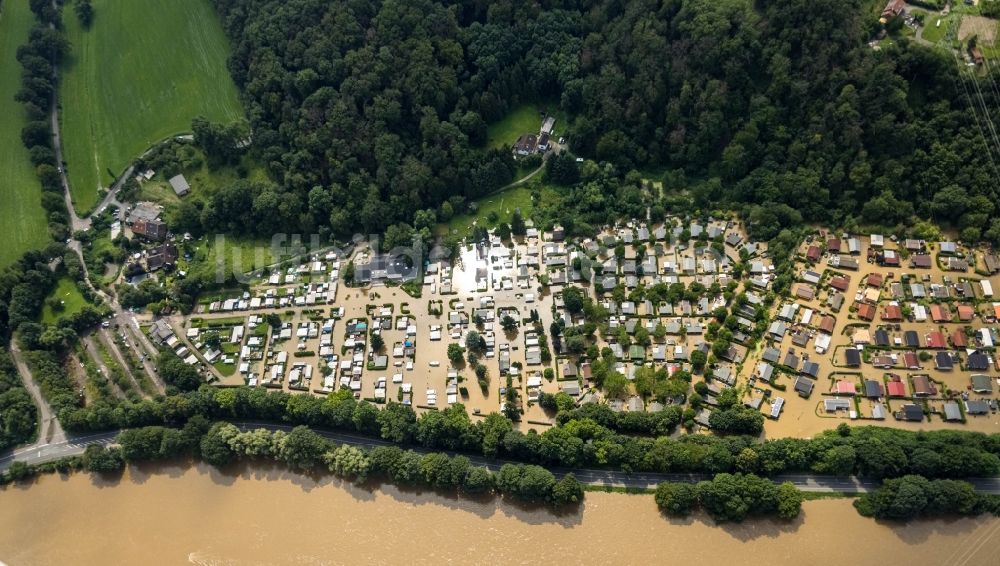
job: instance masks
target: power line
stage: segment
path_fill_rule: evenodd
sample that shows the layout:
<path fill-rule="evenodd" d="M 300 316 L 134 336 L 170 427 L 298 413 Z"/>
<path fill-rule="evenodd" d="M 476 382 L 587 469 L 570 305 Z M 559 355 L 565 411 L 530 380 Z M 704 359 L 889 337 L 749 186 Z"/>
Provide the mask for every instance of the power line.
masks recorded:
<path fill-rule="evenodd" d="M 986 137 L 977 109 L 976 105 L 973 101 L 967 82 L 962 70 L 963 63 L 957 53 L 953 51 L 952 53 L 956 60 L 956 62 L 959 66 L 957 70 L 958 77 L 962 84 L 963 89 L 969 108 L 973 115 L 974 120 L 996 178 L 1000 178 L 1000 172 L 997 167 L 990 144 Z M 952 76 L 953 84 L 956 77 Z"/>

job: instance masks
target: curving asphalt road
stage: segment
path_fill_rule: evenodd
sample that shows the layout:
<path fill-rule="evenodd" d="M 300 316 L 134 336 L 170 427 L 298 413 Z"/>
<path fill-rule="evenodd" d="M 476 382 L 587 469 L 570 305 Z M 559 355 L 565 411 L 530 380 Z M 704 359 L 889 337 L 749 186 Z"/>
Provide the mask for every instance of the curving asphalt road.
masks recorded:
<path fill-rule="evenodd" d="M 695 474 L 631 473 L 615 470 L 553 468 L 552 472 L 558 476 L 571 472 L 582 482 L 592 486 L 640 489 L 654 489 L 659 482 L 667 481 L 692 483 L 712 479 L 712 474 Z M 88 444 L 113 444 L 120 430 L 73 437 L 62 441 L 44 445 L 23 448 L 0 458 L 0 470 L 6 469 L 12 462 L 19 461 L 34 464 L 83 453 Z M 790 482 L 801 491 L 814 492 L 864 493 L 876 489 L 880 482 L 873 480 L 854 477 L 837 477 L 812 474 L 784 474 L 768 478 L 777 483 Z M 394 445 L 386 441 L 354 434 L 325 430 L 314 430 L 317 434 L 332 442 L 369 448 Z M 971 478 L 966 480 L 980 493 L 1000 494 L 1000 478 Z M 496 471 L 504 464 L 518 462 L 466 454 L 472 464 Z M 259 428 L 288 431 L 294 427 L 289 425 L 248 421 L 232 423 L 244 431 Z M 418 452 L 431 452 L 421 447 L 411 447 Z"/>

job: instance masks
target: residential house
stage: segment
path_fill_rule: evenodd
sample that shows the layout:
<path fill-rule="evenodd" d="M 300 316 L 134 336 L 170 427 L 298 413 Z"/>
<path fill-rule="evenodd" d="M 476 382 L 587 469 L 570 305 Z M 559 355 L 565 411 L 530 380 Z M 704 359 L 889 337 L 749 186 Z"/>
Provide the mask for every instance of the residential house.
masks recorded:
<path fill-rule="evenodd" d="M 865 392 L 865 396 L 869 398 L 879 398 L 883 396 L 883 389 L 882 384 L 878 381 L 871 379 L 866 379 L 864 382 Z"/>
<path fill-rule="evenodd" d="M 855 348 L 847 348 L 844 350 L 845 356 L 845 365 L 848 367 L 860 367 L 861 363 L 861 354 L 859 350 Z"/>
<path fill-rule="evenodd" d="M 908 404 L 901 406 L 900 410 L 896 412 L 895 416 L 897 420 L 916 422 L 922 421 L 924 417 L 924 413 L 922 408 L 920 405 L 912 404 Z"/>
<path fill-rule="evenodd" d="M 993 390 L 992 379 L 986 375 L 979 374 L 971 376 L 971 385 L 972 391 L 981 394 L 992 394 Z"/>
<path fill-rule="evenodd" d="M 859 318 L 866 321 L 873 321 L 875 317 L 876 313 L 876 308 L 874 305 L 867 303 L 863 303 L 859 305 L 857 313 Z"/>
<path fill-rule="evenodd" d="M 975 400 L 969 399 L 964 402 L 967 415 L 985 415 L 989 413 L 989 402 L 982 400 Z"/>
<path fill-rule="evenodd" d="M 936 395 L 937 391 L 935 384 L 931 381 L 927 375 L 920 374 L 912 376 L 911 381 L 914 393 L 915 396 L 926 397 Z"/>
<path fill-rule="evenodd" d="M 915 254 L 910 257 L 911 265 L 915 268 L 925 269 L 929 269 L 932 267 L 932 263 L 931 256 L 927 254 Z"/>
<path fill-rule="evenodd" d="M 887 391 L 889 397 L 906 397 L 906 388 L 904 383 L 897 378 L 888 381 L 886 385 Z"/>
<path fill-rule="evenodd" d="M 161 221 L 153 219 L 154 220 L 138 220 L 133 223 L 131 227 L 132 232 L 136 235 L 152 241 L 161 241 L 165 239 L 167 235 L 167 225 Z"/>
<path fill-rule="evenodd" d="M 801 375 L 796 377 L 794 385 L 795 390 L 802 398 L 808 398 L 811 394 L 814 388 L 815 382 Z"/>

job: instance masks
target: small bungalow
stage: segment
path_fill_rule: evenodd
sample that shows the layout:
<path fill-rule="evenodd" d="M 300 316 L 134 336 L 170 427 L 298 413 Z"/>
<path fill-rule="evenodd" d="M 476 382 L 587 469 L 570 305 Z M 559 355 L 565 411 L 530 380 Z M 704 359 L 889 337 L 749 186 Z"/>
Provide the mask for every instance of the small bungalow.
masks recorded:
<path fill-rule="evenodd" d="M 961 322 L 966 322 L 970 321 L 974 318 L 975 314 L 975 309 L 970 305 L 965 304 L 961 304 L 957 306 L 957 311 L 958 317 Z"/>
<path fill-rule="evenodd" d="M 874 337 L 874 345 L 881 347 L 888 347 L 890 343 L 888 332 L 883 328 L 881 327 L 875 330 Z"/>
<path fill-rule="evenodd" d="M 948 322 L 951 320 L 952 316 L 949 310 L 941 304 L 932 304 L 930 307 L 930 314 L 933 322 L 940 323 Z"/>
<path fill-rule="evenodd" d="M 957 328 L 950 336 L 950 342 L 953 348 L 965 349 L 968 345 L 968 339 L 965 332 L 962 328 Z"/>
<path fill-rule="evenodd" d="M 931 256 L 927 254 L 915 254 L 910 257 L 911 261 L 911 265 L 915 268 L 925 269 L 929 269 L 932 267 L 932 263 Z"/>
<path fill-rule="evenodd" d="M 954 362 L 950 354 L 950 353 L 942 351 L 943 352 L 938 352 L 935 356 L 935 365 L 936 369 L 943 371 L 948 371 L 952 370 L 954 366 Z"/>
<path fill-rule="evenodd" d="M 835 385 L 833 389 L 833 393 L 845 395 L 854 395 L 856 392 L 856 384 L 849 380 L 839 380 Z"/>
<path fill-rule="evenodd" d="M 898 304 L 890 303 L 885 308 L 882 315 L 882 319 L 886 321 L 890 321 L 895 322 L 902 320 L 902 312 L 901 308 Z"/>
<path fill-rule="evenodd" d="M 815 385 L 814 381 L 801 375 L 796 378 L 794 385 L 794 389 L 801 397 L 806 398 L 810 397 Z"/>
<path fill-rule="evenodd" d="M 780 358 L 780 352 L 777 348 L 771 347 L 767 347 L 763 352 L 761 358 L 765 361 L 773 363 L 777 363 Z"/>
<path fill-rule="evenodd" d="M 962 420 L 962 415 L 958 403 L 954 401 L 949 401 L 944 403 L 943 407 L 944 417 L 945 421 L 953 422 Z"/>
<path fill-rule="evenodd" d="M 989 369 L 990 363 L 989 357 L 985 354 L 981 352 L 974 352 L 968 356 L 966 364 L 966 369 L 970 371 L 985 371 Z"/>
<path fill-rule="evenodd" d="M 827 315 L 822 318 L 818 327 L 820 331 L 828 334 L 832 334 L 835 328 L 836 319 L 831 316 Z"/>
<path fill-rule="evenodd" d="M 862 303 L 858 308 L 858 317 L 861 319 L 869 322 L 874 320 L 876 312 L 876 308 L 874 305 L 867 303 Z"/>
<path fill-rule="evenodd" d="M 833 399 L 824 399 L 824 408 L 826 412 L 836 412 L 840 410 L 850 411 L 852 405 L 851 401 L 847 399 L 833 398 Z"/>
<path fill-rule="evenodd" d="M 883 396 L 883 389 L 882 385 L 879 381 L 870 379 L 866 379 L 864 382 L 865 392 L 865 396 L 869 398 L 879 398 Z"/>
<path fill-rule="evenodd" d="M 907 397 L 905 384 L 900 380 L 896 379 L 888 381 L 886 385 L 887 391 L 889 397 Z"/>
<path fill-rule="evenodd" d="M 990 377 L 986 375 L 977 374 L 971 376 L 971 387 L 974 392 L 981 394 L 992 394 L 993 390 L 992 381 Z"/>
<path fill-rule="evenodd" d="M 762 381 L 767 382 L 771 382 L 773 378 L 774 368 L 772 365 L 766 362 L 758 362 L 756 370 L 756 376 Z"/>
<path fill-rule="evenodd" d="M 845 354 L 845 365 L 848 367 L 859 367 L 861 364 L 861 354 L 859 350 L 855 348 L 846 348 L 844 352 Z"/>
<path fill-rule="evenodd" d="M 957 252 L 957 246 L 955 242 L 947 241 L 939 242 L 939 250 L 941 254 L 948 255 L 955 255 Z"/>
<path fill-rule="evenodd" d="M 937 394 L 937 389 L 933 382 L 932 383 L 927 375 L 919 374 L 912 376 L 911 380 L 915 396 L 927 397 Z"/>
<path fill-rule="evenodd" d="M 807 361 L 802 365 L 801 372 L 806 375 L 816 378 L 818 375 L 820 368 L 819 364 L 811 361 Z"/>
<path fill-rule="evenodd" d="M 966 414 L 971 415 L 984 415 L 989 413 L 989 403 L 984 400 L 974 400 L 970 399 L 965 401 Z"/>
<path fill-rule="evenodd" d="M 933 331 L 925 334 L 925 342 L 927 348 L 941 349 L 947 346 L 944 336 L 940 331 Z"/>
<path fill-rule="evenodd" d="M 920 405 L 912 404 L 906 404 L 901 407 L 900 410 L 896 412 L 895 416 L 897 420 L 916 422 L 921 422 L 925 416 L 922 408 Z"/>

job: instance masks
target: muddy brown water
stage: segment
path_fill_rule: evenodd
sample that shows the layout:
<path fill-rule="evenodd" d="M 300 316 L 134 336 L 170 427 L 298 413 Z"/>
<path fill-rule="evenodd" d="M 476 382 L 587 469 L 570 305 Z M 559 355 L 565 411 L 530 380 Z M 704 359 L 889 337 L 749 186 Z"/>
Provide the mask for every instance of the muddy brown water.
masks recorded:
<path fill-rule="evenodd" d="M 848 564 L 857 565 L 918 564 L 952 565 L 999 564 L 1000 520 L 987 518 L 925 521 L 904 525 L 884 524 L 858 516 L 848 500 L 806 501 L 801 518 L 790 524 L 762 520 L 718 527 L 705 517 L 669 521 L 658 513 L 651 495 L 588 493 L 582 507 L 557 516 L 544 508 L 530 509 L 495 499 L 476 501 L 429 492 L 403 491 L 391 486 L 365 489 L 328 478 L 318 480 L 276 469 L 251 468 L 228 475 L 200 466 L 131 470 L 115 482 L 102 481 L 85 474 L 42 477 L 32 485 L 9 487 L 0 492 L 0 561 L 10 565 L 115 564 L 188 564 L 211 565 L 284 564 L 586 564 L 726 563 L 731 564 Z"/>

